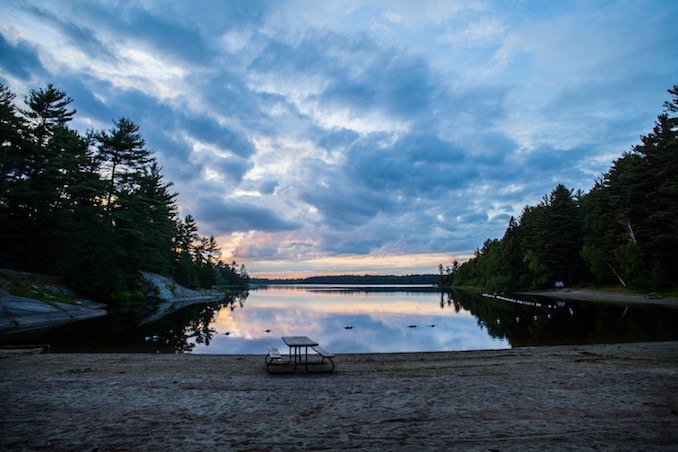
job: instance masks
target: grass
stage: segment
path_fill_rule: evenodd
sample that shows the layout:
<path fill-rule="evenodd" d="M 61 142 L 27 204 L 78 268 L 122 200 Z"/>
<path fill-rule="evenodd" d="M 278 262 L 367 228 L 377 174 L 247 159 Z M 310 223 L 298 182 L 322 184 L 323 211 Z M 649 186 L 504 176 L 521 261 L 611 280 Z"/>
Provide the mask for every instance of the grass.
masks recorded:
<path fill-rule="evenodd" d="M 78 304 L 75 297 L 58 292 L 30 285 L 22 284 L 16 281 L 12 281 L 8 292 L 13 295 L 18 296 L 35 299 L 51 304 L 58 303 L 62 303 L 74 305 Z"/>

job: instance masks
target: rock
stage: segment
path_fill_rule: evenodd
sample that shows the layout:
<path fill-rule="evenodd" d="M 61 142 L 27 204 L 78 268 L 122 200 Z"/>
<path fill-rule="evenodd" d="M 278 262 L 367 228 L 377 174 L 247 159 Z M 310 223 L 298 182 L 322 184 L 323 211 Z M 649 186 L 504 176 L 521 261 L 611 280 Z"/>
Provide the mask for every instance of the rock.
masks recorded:
<path fill-rule="evenodd" d="M 155 321 L 184 307 L 194 304 L 216 302 L 223 300 L 225 296 L 222 292 L 215 290 L 206 290 L 200 291 L 189 289 L 178 284 L 171 278 L 147 272 L 140 272 L 144 283 L 149 286 L 158 302 L 157 306 L 155 311 L 140 321 L 140 324 L 146 324 Z"/>
<path fill-rule="evenodd" d="M 77 298 L 77 294 L 73 290 L 66 286 L 57 278 L 44 275 L 19 272 L 4 269 L 0 269 L 0 336 L 6 336 L 59 326 L 73 322 L 107 315 L 106 305 L 89 300 Z M 47 295 L 54 294 L 54 300 L 60 299 L 57 295 L 64 295 L 72 298 L 72 302 L 53 301 L 49 299 L 47 301 L 23 296 L 14 295 L 10 293 L 10 287 L 13 281 Z"/>

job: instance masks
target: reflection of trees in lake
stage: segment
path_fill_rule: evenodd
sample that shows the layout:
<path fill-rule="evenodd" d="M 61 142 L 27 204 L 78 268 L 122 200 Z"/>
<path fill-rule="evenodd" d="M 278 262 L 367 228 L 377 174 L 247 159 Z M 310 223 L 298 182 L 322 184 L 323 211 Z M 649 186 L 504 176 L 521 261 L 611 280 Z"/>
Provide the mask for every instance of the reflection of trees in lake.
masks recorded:
<path fill-rule="evenodd" d="M 243 310 L 245 301 L 249 295 L 249 290 L 245 290 L 231 296 L 231 298 L 229 302 L 231 311 L 235 310 L 237 306 L 238 307 Z"/>
<path fill-rule="evenodd" d="M 461 309 L 461 305 L 453 297 L 452 292 L 444 292 L 440 291 L 440 306 L 442 310 L 446 307 L 454 307 L 455 313 L 459 313 Z"/>
<path fill-rule="evenodd" d="M 283 290 L 291 292 L 308 293 L 312 293 L 324 295 L 345 295 L 352 298 L 357 293 L 392 293 L 395 291 L 402 294 L 428 292 L 438 292 L 437 288 L 430 284 L 412 285 L 383 284 L 379 285 L 341 284 L 334 285 L 330 284 L 281 284 L 277 285 L 266 285 L 256 286 L 255 290 L 260 291 L 279 291 Z"/>
<path fill-rule="evenodd" d="M 239 307 L 240 309 L 244 308 L 245 301 L 249 294 L 246 290 L 237 294 L 226 296 L 224 301 L 218 303 L 200 304 L 186 307 L 158 322 L 162 327 L 161 339 L 164 343 L 162 352 L 169 352 L 180 353 L 192 351 L 196 344 L 202 344 L 209 345 L 216 331 L 210 327 L 220 309 L 228 308 L 232 311 Z"/>
<path fill-rule="evenodd" d="M 492 337 L 507 338 L 512 346 L 624 342 L 650 340 L 675 340 L 678 323 L 678 311 L 665 308 L 567 301 L 541 300 L 529 298 L 507 301 L 484 297 L 474 293 L 455 291 L 441 295 L 441 308 L 454 306 L 456 313 L 461 308 L 472 313 L 477 319 L 478 325 L 486 329 Z"/>

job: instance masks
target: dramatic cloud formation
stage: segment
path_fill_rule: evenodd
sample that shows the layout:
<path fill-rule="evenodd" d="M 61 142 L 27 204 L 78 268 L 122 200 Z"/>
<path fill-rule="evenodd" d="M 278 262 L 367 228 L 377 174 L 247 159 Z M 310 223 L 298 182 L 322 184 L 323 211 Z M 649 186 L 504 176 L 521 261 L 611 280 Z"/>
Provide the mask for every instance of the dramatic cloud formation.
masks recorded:
<path fill-rule="evenodd" d="M 558 183 L 587 191 L 600 173 L 650 129 L 671 85 L 678 83 L 678 61 L 676 55 L 678 3 L 662 1 L 563 2 L 437 1 L 140 1 L 67 1 L 5 0 L 0 25 L 0 80 L 21 97 L 51 82 L 74 98 L 78 114 L 73 126 L 81 130 L 110 128 L 114 119 L 124 116 L 139 124 L 167 179 L 174 182 L 182 215 L 193 214 L 203 235 L 216 235 L 226 257 L 245 264 L 254 276 L 357 272 L 396 273 L 437 272 L 437 265 L 466 257 L 487 238 L 501 236 L 511 215 L 518 216 L 525 204 L 535 204 Z"/>

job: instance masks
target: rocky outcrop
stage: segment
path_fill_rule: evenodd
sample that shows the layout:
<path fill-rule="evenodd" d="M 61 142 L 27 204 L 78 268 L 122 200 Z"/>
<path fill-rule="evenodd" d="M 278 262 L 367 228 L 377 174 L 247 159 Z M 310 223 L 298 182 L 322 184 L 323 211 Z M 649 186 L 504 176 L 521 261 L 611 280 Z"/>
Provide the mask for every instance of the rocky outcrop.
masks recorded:
<path fill-rule="evenodd" d="M 217 302 L 224 300 L 225 296 L 223 292 L 211 290 L 196 291 L 177 284 L 173 279 L 152 273 L 144 272 L 140 272 L 144 283 L 150 289 L 147 293 L 147 297 L 157 298 L 157 305 L 155 310 L 140 321 L 140 325 L 152 322 L 172 313 L 184 307 L 195 304 Z"/>
<path fill-rule="evenodd" d="M 58 278 L 45 275 L 19 272 L 4 269 L 0 269 L 0 337 L 12 337 L 19 334 L 41 330 L 64 325 L 76 321 L 85 320 L 107 315 L 106 305 L 81 298 Z M 151 311 L 140 320 L 140 324 L 150 323 L 189 305 L 201 303 L 218 302 L 224 300 L 224 293 L 212 290 L 202 291 L 191 290 L 178 284 L 170 278 L 142 271 L 140 282 L 145 289 Z M 12 286 L 22 288 L 23 295 L 12 294 Z"/>
<path fill-rule="evenodd" d="M 66 286 L 57 278 L 44 275 L 31 274 L 0 269 L 0 336 L 7 336 L 39 330 L 62 325 L 73 322 L 103 316 L 107 314 L 104 304 L 94 302 L 90 300 L 79 298 L 76 293 Z M 36 298 L 10 294 L 10 285 L 19 283 L 28 291 L 41 294 L 40 298 Z"/>

